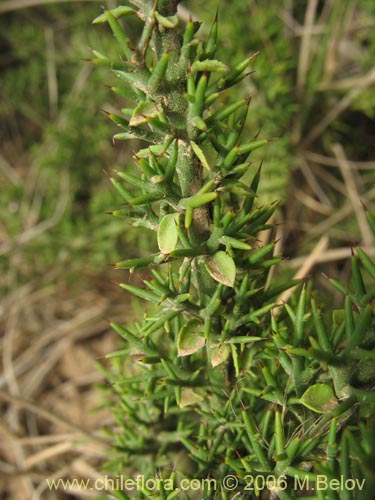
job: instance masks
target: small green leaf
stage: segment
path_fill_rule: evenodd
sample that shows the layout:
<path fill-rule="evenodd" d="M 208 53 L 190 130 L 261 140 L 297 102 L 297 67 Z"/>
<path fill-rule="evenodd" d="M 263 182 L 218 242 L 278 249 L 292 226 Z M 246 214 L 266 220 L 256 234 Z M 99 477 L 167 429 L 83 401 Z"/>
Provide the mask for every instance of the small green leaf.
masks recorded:
<path fill-rule="evenodd" d="M 130 60 L 133 54 L 129 46 L 129 40 L 127 36 L 123 30 L 116 17 L 110 12 L 112 11 L 106 10 L 104 14 L 110 26 L 115 37 L 123 51 L 127 59 Z"/>
<path fill-rule="evenodd" d="M 166 28 L 169 29 L 175 28 L 178 24 L 179 21 L 177 15 L 171 16 L 166 16 L 168 17 L 163 16 L 156 11 L 155 11 L 154 15 L 159 24 L 160 24 Z"/>
<path fill-rule="evenodd" d="M 179 207 L 183 208 L 187 208 L 194 209 L 211 202 L 212 201 L 217 198 L 218 194 L 217 192 L 210 192 L 206 193 L 200 194 L 199 193 L 191 197 L 187 198 L 183 198 L 179 203 Z"/>
<path fill-rule="evenodd" d="M 204 71 L 213 72 L 224 73 L 228 72 L 229 68 L 223 63 L 217 60 L 205 60 L 203 61 L 195 61 L 191 67 L 191 71 L 193 74 L 199 72 Z"/>
<path fill-rule="evenodd" d="M 215 367 L 219 365 L 227 360 L 231 350 L 230 346 L 225 344 L 217 344 L 213 346 L 212 345 L 209 351 L 209 358 L 212 366 Z"/>
<path fill-rule="evenodd" d="M 158 116 L 159 110 L 155 104 L 150 102 L 142 102 L 138 105 L 137 105 L 132 114 L 129 124 L 132 128 L 148 122 L 150 118 L 154 118 Z"/>
<path fill-rule="evenodd" d="M 190 143 L 194 152 L 198 158 L 201 162 L 204 167 L 209 171 L 211 170 L 211 169 L 205 156 L 202 150 L 194 141 L 190 141 Z"/>
<path fill-rule="evenodd" d="M 142 205 L 147 205 L 160 200 L 164 198 L 164 194 L 161 192 L 157 192 L 153 193 L 149 193 L 144 195 L 142 195 L 135 197 L 128 201 L 129 204 L 133 206 Z"/>
<path fill-rule="evenodd" d="M 367 221 L 369 225 L 374 236 L 375 238 L 375 215 L 367 210 L 366 206 L 365 209 L 365 213 Z"/>
<path fill-rule="evenodd" d="M 157 263 L 163 259 L 158 259 L 159 255 L 160 254 L 152 254 L 152 255 L 145 257 L 129 259 L 124 260 L 116 263 L 115 266 L 118 269 L 134 269 L 147 266 L 152 263 Z"/>
<path fill-rule="evenodd" d="M 140 352 L 145 354 L 149 356 L 158 356 L 158 351 L 149 345 L 142 339 L 140 339 L 134 334 L 120 325 L 113 322 L 109 324 L 114 330 L 131 344 L 137 348 Z"/>
<path fill-rule="evenodd" d="M 273 251 L 275 244 L 276 243 L 272 242 L 258 249 L 253 251 L 249 257 L 249 260 L 250 264 L 256 264 L 260 261 L 265 258 L 266 255 Z"/>
<path fill-rule="evenodd" d="M 229 287 L 233 287 L 235 282 L 236 270 L 235 263 L 233 259 L 223 251 L 219 251 L 213 255 L 208 258 L 206 262 L 206 266 L 207 270 L 213 279 Z"/>
<path fill-rule="evenodd" d="M 162 83 L 164 79 L 168 66 L 170 58 L 170 53 L 165 51 L 160 58 L 153 69 L 148 82 L 148 88 L 152 93 L 156 91 Z"/>
<path fill-rule="evenodd" d="M 248 344 L 264 340 L 264 338 L 263 337 L 255 336 L 237 336 L 229 339 L 224 342 L 227 344 Z"/>
<path fill-rule="evenodd" d="M 179 214 L 175 213 L 173 214 L 168 214 L 164 216 L 159 225 L 157 236 L 158 245 L 161 253 L 166 254 L 170 254 L 176 248 L 178 241 L 178 233 L 177 226 L 179 219 Z"/>
<path fill-rule="evenodd" d="M 229 236 L 223 235 L 219 240 L 219 242 L 224 244 L 233 248 L 244 250 L 250 250 L 252 247 L 246 243 Z"/>
<path fill-rule="evenodd" d="M 187 356 L 195 353 L 204 347 L 206 341 L 204 337 L 201 333 L 202 328 L 202 324 L 197 320 L 191 320 L 182 327 L 179 333 L 178 338 L 178 357 Z"/>
<path fill-rule="evenodd" d="M 320 383 L 312 386 L 307 389 L 300 399 L 300 402 L 306 407 L 318 413 L 322 413 L 333 410 L 337 406 L 338 402 L 335 396 L 333 389 L 327 384 Z"/>
<path fill-rule="evenodd" d="M 118 19 L 118 18 L 129 15 L 136 14 L 135 10 L 129 7 L 125 6 L 118 6 L 110 11 L 114 18 Z M 92 24 L 96 24 L 103 23 L 107 22 L 107 17 L 105 12 L 97 17 L 92 21 Z"/>
<path fill-rule="evenodd" d="M 205 131 L 207 130 L 207 126 L 204 120 L 199 116 L 194 116 L 196 117 L 192 118 L 191 123 L 194 127 L 198 129 L 198 130 Z"/>
<path fill-rule="evenodd" d="M 157 295 L 156 294 L 144 289 L 131 285 L 125 283 L 121 283 L 120 286 L 122 289 L 131 293 L 136 296 L 145 300 L 153 302 L 157 304 L 160 302 L 161 296 Z"/>
<path fill-rule="evenodd" d="M 372 278 L 375 279 L 375 263 L 361 248 L 357 248 L 357 252 L 358 256 L 361 261 L 363 266 Z"/>

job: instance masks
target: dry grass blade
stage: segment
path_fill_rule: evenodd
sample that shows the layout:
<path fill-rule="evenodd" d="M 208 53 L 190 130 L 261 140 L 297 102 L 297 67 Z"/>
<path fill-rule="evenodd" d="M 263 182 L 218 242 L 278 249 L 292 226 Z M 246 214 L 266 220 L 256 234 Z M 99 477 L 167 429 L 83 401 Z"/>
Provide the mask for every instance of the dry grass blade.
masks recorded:
<path fill-rule="evenodd" d="M 307 237 L 310 238 L 316 237 L 318 235 L 323 234 L 328 232 L 335 226 L 353 213 L 353 207 L 351 202 L 347 201 L 343 206 L 326 219 L 319 223 L 307 228 L 308 233 Z M 375 199 L 375 188 L 366 193 L 362 198 L 368 201 L 371 201 Z"/>
<path fill-rule="evenodd" d="M 327 236 L 323 236 L 319 241 L 310 254 L 302 259 L 299 260 L 299 269 L 295 275 L 294 274 L 294 279 L 301 279 L 306 277 L 314 266 L 320 261 L 321 257 L 325 254 L 329 244 L 329 240 Z M 284 291 L 278 298 L 276 302 L 282 304 L 286 302 L 291 296 L 296 287 L 294 287 Z"/>
<path fill-rule="evenodd" d="M 302 150 L 310 147 L 313 142 L 321 135 L 336 118 L 351 105 L 356 98 L 366 89 L 375 83 L 375 67 L 373 67 L 362 80 L 360 84 L 356 87 L 351 89 L 336 105 L 332 107 L 320 122 L 314 127 L 303 141 L 301 145 Z"/>
<path fill-rule="evenodd" d="M 305 21 L 303 29 L 302 38 L 300 47 L 299 56 L 297 75 L 297 92 L 298 98 L 302 96 L 305 84 L 309 64 L 311 47 L 311 41 L 313 32 L 312 29 L 313 28 L 318 4 L 318 0 L 309 0 L 306 10 L 305 17 Z"/>
<path fill-rule="evenodd" d="M 325 205 L 316 200 L 305 192 L 295 187 L 294 192 L 297 200 L 299 201 L 307 207 L 316 212 L 325 215 L 331 215 L 333 210 L 332 208 Z"/>
<path fill-rule="evenodd" d="M 349 199 L 353 207 L 357 219 L 360 232 L 361 232 L 364 245 L 369 246 L 373 243 L 373 239 L 372 233 L 361 205 L 360 196 L 357 187 L 355 178 L 349 164 L 348 163 L 343 148 L 340 144 L 334 144 L 332 148 L 340 167 Z"/>
<path fill-rule="evenodd" d="M 36 465 L 43 462 L 50 460 L 58 456 L 59 455 L 64 454 L 70 451 L 74 448 L 71 442 L 63 442 L 65 443 L 60 443 L 52 446 L 48 448 L 42 450 L 28 457 L 25 461 L 25 468 L 30 469 Z"/>
<path fill-rule="evenodd" d="M 344 247 L 342 248 L 337 248 L 328 250 L 323 253 L 315 260 L 315 264 L 325 263 L 332 262 L 336 262 L 342 260 L 347 260 L 351 255 L 352 247 Z M 292 259 L 287 262 L 285 266 L 292 268 L 298 268 L 304 264 L 309 257 L 309 255 L 303 256 Z M 375 257 L 375 246 L 369 247 L 363 247 L 363 250 L 371 257 Z"/>
<path fill-rule="evenodd" d="M 339 167 L 339 164 L 336 158 L 326 156 L 312 151 L 304 151 L 304 157 L 309 160 L 321 165 L 336 167 Z M 348 165 L 352 168 L 356 168 L 358 170 L 375 170 L 375 161 L 355 161 L 347 160 Z"/>
<path fill-rule="evenodd" d="M 326 194 L 310 168 L 306 161 L 302 158 L 300 169 L 310 187 L 322 204 L 328 207 L 333 207 L 329 198 Z"/>
<path fill-rule="evenodd" d="M 62 426 L 70 429 L 75 432 L 79 433 L 87 438 L 92 441 L 97 442 L 107 447 L 108 442 L 103 438 L 101 438 L 83 428 L 82 428 L 51 412 L 37 405 L 30 401 L 24 399 L 15 397 L 0 389 L 0 397 L 2 400 L 20 407 L 38 415 L 44 418 L 49 421 Z"/>

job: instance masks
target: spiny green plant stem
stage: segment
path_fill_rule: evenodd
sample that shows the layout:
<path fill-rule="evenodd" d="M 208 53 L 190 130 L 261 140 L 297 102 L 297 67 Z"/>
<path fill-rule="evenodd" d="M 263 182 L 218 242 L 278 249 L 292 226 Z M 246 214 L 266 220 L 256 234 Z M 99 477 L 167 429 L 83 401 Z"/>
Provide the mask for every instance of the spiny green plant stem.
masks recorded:
<path fill-rule="evenodd" d="M 116 93 L 132 104 L 118 115 L 109 112 L 109 117 L 123 130 L 115 139 L 138 139 L 142 144 L 134 156 L 139 175 L 121 171 L 111 182 L 123 200 L 123 208 L 112 212 L 114 216 L 126 217 L 134 224 L 155 231 L 159 251 L 146 257 L 118 261 L 116 268 L 133 270 L 148 268 L 141 286 L 122 282 L 121 288 L 150 303 L 142 322 L 130 326 L 112 325 L 124 341 L 124 347 L 109 356 L 114 360 L 113 372 L 108 373 L 116 400 L 114 412 L 120 431 L 115 434 L 117 457 L 110 467 L 113 473 L 139 471 L 146 477 L 155 477 L 156 472 L 173 479 L 174 488 L 168 497 L 165 491 L 156 491 L 157 498 L 176 498 L 180 478 L 212 478 L 219 481 L 217 489 L 202 491 L 200 498 L 228 500 L 228 494 L 220 485 L 228 473 L 239 479 L 233 494 L 244 493 L 250 477 L 273 476 L 280 499 L 298 498 L 302 492 L 295 488 L 295 479 L 308 478 L 312 486 L 319 472 L 335 476 L 340 455 L 345 458 L 345 472 L 356 473 L 348 453 L 367 458 L 366 428 L 355 423 L 374 414 L 374 371 L 375 323 L 372 294 L 366 287 L 362 267 L 374 279 L 375 265 L 359 248 L 353 263 L 354 291 L 331 279 L 332 284 L 346 297 L 344 309 L 326 320 L 314 300 L 310 306 L 311 291 L 307 286 L 277 315 L 271 315 L 280 292 L 296 284 L 293 280 L 269 285 L 269 270 L 281 260 L 274 255 L 275 241 L 263 245 L 258 239 L 259 231 L 274 229 L 268 223 L 278 204 L 263 205 L 256 199 L 260 173 L 249 159 L 253 151 L 269 142 L 263 139 L 243 140 L 241 136 L 251 98 L 229 103 L 225 92 L 243 80 L 255 55 L 230 67 L 215 58 L 219 23 L 216 15 L 206 42 L 196 36 L 199 25 L 190 20 L 181 32 L 176 11 L 179 1 L 132 0 L 135 9 L 120 7 L 99 17 L 95 22 L 108 22 L 127 60 L 121 70 L 116 62 L 97 53 L 100 65 L 107 64 L 118 78 Z M 139 45 L 129 40 L 118 22 L 121 16 L 137 16 L 145 23 Z M 354 425 L 340 445 L 343 425 Z M 255 496 L 271 487 L 266 485 L 252 489 Z M 340 500 L 335 492 L 330 491 L 325 498 Z M 355 450 L 351 431 L 359 440 Z M 143 499 L 156 493 L 144 490 Z M 375 221 L 367 216 L 375 234 Z"/>

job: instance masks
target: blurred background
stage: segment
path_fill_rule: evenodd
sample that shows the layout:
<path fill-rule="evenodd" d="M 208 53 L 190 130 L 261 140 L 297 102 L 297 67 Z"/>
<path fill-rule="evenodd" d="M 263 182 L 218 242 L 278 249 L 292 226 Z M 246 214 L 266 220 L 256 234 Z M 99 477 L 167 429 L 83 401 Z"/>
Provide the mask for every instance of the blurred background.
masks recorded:
<path fill-rule="evenodd" d="M 0 497 L 6 499 L 61 499 L 94 497 L 97 491 L 49 491 L 45 478 L 97 478 L 107 457 L 108 442 L 101 429 L 114 424 L 99 387 L 105 380 L 105 355 L 116 349 L 117 340 L 106 319 L 125 322 L 143 311 L 112 282 L 127 277 L 111 268 L 112 261 L 151 252 L 153 244 L 147 231 L 136 231 L 125 222 L 105 214 L 121 204 L 104 173 L 131 167 L 132 144 L 111 144 L 115 126 L 101 112 L 121 106 L 106 86 L 114 82 L 109 71 L 89 63 L 92 47 L 117 59 L 118 49 L 106 25 L 92 26 L 91 21 L 100 14 L 102 5 L 112 8 L 119 4 L 113 1 L 1 0 L 0 7 L 0 331 L 1 353 L 0 402 L 2 409 L 0 428 Z M 191 16 L 208 24 L 200 30 L 204 35 L 219 7 L 220 47 L 218 58 L 233 64 L 260 50 L 252 76 L 233 92 L 233 97 L 253 95 L 245 137 L 278 138 L 253 157 L 263 161 L 263 176 L 259 201 L 281 200 L 275 219 L 279 251 L 285 258 L 274 279 L 295 275 L 310 277 L 323 299 L 334 307 L 338 300 L 323 274 L 347 282 L 351 246 L 361 244 L 370 255 L 375 255 L 375 244 L 364 217 L 363 204 L 371 211 L 375 208 L 374 120 L 375 116 L 375 9 L 373 0 L 193 0 L 182 2 L 180 12 L 182 22 Z M 138 27 L 126 19 L 125 27 L 136 40 Z"/>

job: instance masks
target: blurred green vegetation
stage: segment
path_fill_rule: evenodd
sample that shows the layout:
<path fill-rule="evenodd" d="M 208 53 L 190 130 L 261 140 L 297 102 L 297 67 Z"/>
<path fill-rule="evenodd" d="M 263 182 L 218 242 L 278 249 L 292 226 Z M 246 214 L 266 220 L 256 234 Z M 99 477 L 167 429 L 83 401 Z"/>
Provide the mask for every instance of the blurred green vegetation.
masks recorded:
<path fill-rule="evenodd" d="M 109 83 L 107 73 L 83 60 L 91 57 L 90 47 L 109 53 L 116 50 L 110 30 L 90 24 L 100 11 L 100 3 L 78 2 L 40 4 L 31 8 L 0 12 L 0 128 L 1 140 L 0 163 L 1 190 L 0 255 L 2 272 L 13 270 L 3 286 L 9 288 L 57 269 L 73 274 L 83 269 L 105 270 L 109 262 L 140 252 L 134 249 L 149 247 L 147 231 L 136 237 L 128 225 L 105 214 L 116 206 L 118 201 L 104 174 L 131 162 L 131 151 L 128 145 L 111 145 L 110 138 L 115 131 L 112 123 L 100 116 L 101 110 L 116 108 L 116 103 L 105 85 Z M 317 235 L 309 237 L 307 225 L 316 225 L 328 215 L 317 212 L 306 212 L 306 206 L 298 207 L 293 190 L 296 185 L 310 196 L 315 196 L 301 167 L 306 161 L 306 152 L 332 157 L 332 145 L 337 142 L 344 145 L 346 155 L 354 161 L 370 161 L 373 157 L 374 106 L 375 102 L 373 58 L 375 47 L 375 15 L 372 0 L 318 1 L 310 41 L 306 42 L 307 12 L 311 2 L 299 0 L 234 1 L 192 0 L 182 3 L 182 17 L 192 16 L 210 24 L 218 7 L 220 20 L 221 57 L 225 60 L 239 61 L 259 50 L 252 76 L 235 92 L 253 96 L 247 127 L 248 137 L 279 138 L 257 154 L 264 162 L 261 191 L 266 199 L 282 199 L 284 218 L 295 218 L 297 222 L 286 235 L 286 253 L 308 252 Z M 334 244 L 361 238 L 357 221 L 349 215 L 334 236 Z M 327 186 L 326 193 L 333 207 L 343 204 L 347 195 L 339 173 L 337 168 L 329 174 L 342 190 Z M 361 191 L 366 194 L 374 184 L 374 170 L 359 171 Z M 334 116 L 325 127 L 320 127 L 330 113 Z M 137 26 L 126 20 L 129 31 L 137 30 Z M 340 104 L 349 100 L 340 112 Z"/>

